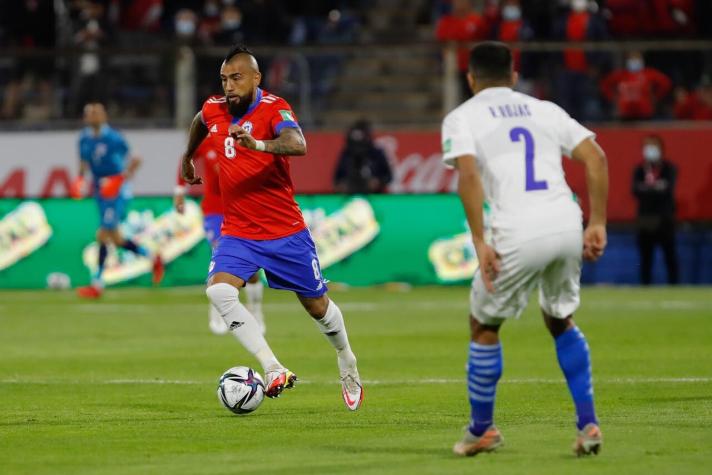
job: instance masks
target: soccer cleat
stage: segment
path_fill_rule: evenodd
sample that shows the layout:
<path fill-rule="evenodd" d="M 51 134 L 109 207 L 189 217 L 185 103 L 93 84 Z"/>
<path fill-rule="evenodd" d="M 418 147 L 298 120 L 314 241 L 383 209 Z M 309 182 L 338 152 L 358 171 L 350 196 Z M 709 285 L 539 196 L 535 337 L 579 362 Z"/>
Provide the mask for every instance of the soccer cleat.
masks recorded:
<path fill-rule="evenodd" d="M 602 445 L 602 434 L 600 429 L 595 423 L 589 423 L 581 430 L 578 433 L 576 441 L 573 447 L 574 453 L 579 457 L 583 455 L 588 455 L 592 454 L 597 455 L 601 449 Z"/>
<path fill-rule="evenodd" d="M 362 404 L 364 397 L 364 391 L 360 381 L 360 377 L 355 366 L 353 368 L 343 371 L 341 375 L 342 389 L 342 395 L 344 402 L 349 410 L 356 411 Z"/>
<path fill-rule="evenodd" d="M 504 441 L 502 436 L 498 429 L 494 426 L 490 426 L 482 436 L 478 437 L 472 434 L 468 428 L 465 429 L 465 434 L 462 440 L 456 443 L 453 448 L 453 452 L 457 455 L 462 456 L 473 456 L 479 453 L 486 452 L 491 452 L 503 446 Z"/>
<path fill-rule="evenodd" d="M 278 397 L 284 389 L 291 389 L 297 380 L 297 376 L 292 372 L 285 368 L 281 368 L 274 371 L 270 371 L 266 373 L 266 383 L 265 395 L 270 398 L 274 398 Z"/>
<path fill-rule="evenodd" d="M 165 267 L 161 257 L 157 254 L 154 258 L 153 262 L 152 271 L 152 281 L 153 285 L 158 285 L 163 279 L 165 272 Z"/>
<path fill-rule="evenodd" d="M 77 290 L 77 295 L 82 298 L 89 299 L 96 299 L 100 298 L 104 290 L 95 285 L 88 285 L 90 286 L 79 287 Z"/>

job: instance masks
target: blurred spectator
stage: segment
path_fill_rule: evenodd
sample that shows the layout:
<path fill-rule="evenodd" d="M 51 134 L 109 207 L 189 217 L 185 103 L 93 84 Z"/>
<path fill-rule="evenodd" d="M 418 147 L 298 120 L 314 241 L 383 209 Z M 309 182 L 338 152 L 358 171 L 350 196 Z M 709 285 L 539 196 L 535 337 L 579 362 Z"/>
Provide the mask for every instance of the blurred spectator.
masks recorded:
<path fill-rule="evenodd" d="M 601 83 L 601 90 L 605 98 L 609 101 L 615 103 L 617 116 L 625 120 L 651 119 L 654 115 L 658 104 L 671 90 L 672 82 L 666 75 L 655 69 L 646 67 L 641 52 L 633 51 L 627 54 L 626 69 L 613 70 Z"/>
<path fill-rule="evenodd" d="M 436 39 L 441 42 L 458 42 L 459 46 L 457 51 L 458 59 L 458 69 L 460 73 L 461 96 L 468 99 L 472 94 L 467 79 L 470 46 L 469 42 L 487 39 L 489 34 L 489 28 L 483 17 L 474 10 L 470 0 L 453 0 L 453 7 L 451 13 L 443 16 L 438 22 L 436 28 Z"/>
<path fill-rule="evenodd" d="M 575 118 L 582 120 L 593 120 L 600 119 L 602 114 L 600 105 L 597 99 L 596 86 L 594 79 L 602 65 L 603 58 L 600 53 L 587 53 L 581 48 L 569 48 L 563 51 L 563 67 L 557 76 L 555 97 L 557 102 Z M 571 0 L 570 9 L 563 17 L 559 18 L 555 28 L 557 39 L 571 43 L 586 41 L 594 41 L 606 39 L 607 33 L 603 21 L 596 11 L 596 4 L 585 0 Z"/>
<path fill-rule="evenodd" d="M 392 173 L 386 156 L 383 150 L 376 146 L 373 141 L 370 122 L 364 120 L 359 120 L 351 126 L 347 132 L 345 146 L 341 153 L 334 177 L 334 187 L 337 192 L 351 194 L 374 193 L 383 193 L 392 179 Z"/>
<path fill-rule="evenodd" d="M 520 0 L 504 0 L 501 7 L 501 20 L 495 30 L 495 37 L 500 41 L 507 43 L 522 41 L 528 41 L 534 38 L 533 31 L 526 20 L 522 18 L 521 4 Z M 517 49 L 512 50 L 514 66 L 514 69 L 519 72 L 520 78 L 516 88 L 525 92 L 531 92 L 532 88 L 527 85 L 527 79 L 531 78 L 534 72 L 530 60 L 530 54 L 522 56 L 521 51 Z"/>
<path fill-rule="evenodd" d="M 676 92 L 676 101 L 674 109 L 674 114 L 676 119 L 687 120 L 712 120 L 712 81 L 707 75 L 696 90 L 689 92 L 680 87 Z"/>
<path fill-rule="evenodd" d="M 79 3 L 80 6 L 74 27 L 74 42 L 78 49 L 82 51 L 79 57 L 79 62 L 77 69 L 76 81 L 74 87 L 77 92 L 73 109 L 77 114 L 81 111 L 84 104 L 92 102 L 106 102 L 104 83 L 101 77 L 101 58 L 97 51 L 109 38 L 109 34 L 105 14 L 105 7 L 101 1 L 85 1 Z"/>
<path fill-rule="evenodd" d="M 651 5 L 653 12 L 653 21 L 651 33 L 654 37 L 666 36 L 676 38 L 682 35 L 689 35 L 694 33 L 695 29 L 693 20 L 694 10 L 694 0 L 652 0 Z"/>
<path fill-rule="evenodd" d="M 293 45 L 299 45 L 316 42 L 324 27 L 329 12 L 339 7 L 338 2 L 334 0 L 301 0 L 297 1 L 287 2 L 286 8 L 293 21 L 289 41 Z"/>
<path fill-rule="evenodd" d="M 143 31 L 155 33 L 160 32 L 161 25 L 160 22 L 163 11 L 163 0 L 120 0 L 117 2 L 119 7 L 120 26 L 123 31 Z"/>
<path fill-rule="evenodd" d="M 197 15 L 193 10 L 187 9 L 181 9 L 176 12 L 174 20 L 174 28 L 176 37 L 180 43 L 187 44 L 193 44 L 198 42 L 197 36 L 198 20 L 199 20 Z"/>
<path fill-rule="evenodd" d="M 648 31 L 652 30 L 652 20 L 648 3 L 637 0 L 607 0 L 605 8 L 606 17 L 608 18 L 608 26 L 611 34 L 617 38 L 630 38 L 643 36 Z"/>
<path fill-rule="evenodd" d="M 607 0 L 605 6 L 608 23 L 611 33 L 618 38 L 630 38 L 646 36 L 658 37 L 663 36 L 679 36 L 694 33 L 695 29 L 694 18 L 695 9 L 694 0 L 651 0 L 647 1 L 633 0 Z"/>
<path fill-rule="evenodd" d="M 649 285 L 652 281 L 652 267 L 654 248 L 659 244 L 662 248 L 667 269 L 668 283 L 673 284 L 678 284 L 678 266 L 675 245 L 675 204 L 674 197 L 677 174 L 676 166 L 664 158 L 664 144 L 660 136 L 652 135 L 644 138 L 642 152 L 644 163 L 636 167 L 633 174 L 632 191 L 638 201 L 638 216 L 637 223 L 638 231 L 637 242 L 641 259 L 640 275 L 642 284 Z"/>
<path fill-rule="evenodd" d="M 49 49 L 55 45 L 55 13 L 51 0 L 18 0 L 3 4 L 1 15 L 7 19 L 3 21 L 6 42 L 10 45 L 23 49 L 27 54 L 12 58 L 13 64 L 9 78 L 2 95 L 2 106 L 0 110 L 0 118 L 9 119 L 23 117 L 41 119 L 50 118 L 52 102 L 52 88 L 51 83 L 54 70 L 54 64 L 51 58 L 31 55 L 35 49 Z M 0 86 L 5 82 L 0 79 Z"/>
<path fill-rule="evenodd" d="M 219 26 L 213 37 L 214 42 L 219 45 L 223 45 L 227 46 L 245 42 L 245 33 L 243 23 L 243 18 L 242 11 L 234 5 L 229 5 L 224 7 L 221 13 Z"/>

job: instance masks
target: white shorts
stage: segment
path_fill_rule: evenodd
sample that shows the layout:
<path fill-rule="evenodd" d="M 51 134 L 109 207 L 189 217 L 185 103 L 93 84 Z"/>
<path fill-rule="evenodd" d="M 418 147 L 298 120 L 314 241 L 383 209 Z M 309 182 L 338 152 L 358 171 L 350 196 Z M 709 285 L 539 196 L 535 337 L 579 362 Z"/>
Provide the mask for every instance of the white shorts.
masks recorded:
<path fill-rule="evenodd" d="M 570 315 L 578 308 L 580 300 L 580 282 L 583 236 L 581 229 L 552 234 L 524 242 L 499 238 L 492 244 L 501 257 L 501 271 L 494 281 L 495 293 L 489 293 L 485 288 L 479 269 L 476 272 L 473 281 L 470 301 L 472 314 L 480 323 L 488 325 L 500 325 L 506 318 L 519 317 L 527 305 L 531 291 L 537 286 L 539 290 L 539 302 L 542 310 L 552 317 L 564 319 Z"/>

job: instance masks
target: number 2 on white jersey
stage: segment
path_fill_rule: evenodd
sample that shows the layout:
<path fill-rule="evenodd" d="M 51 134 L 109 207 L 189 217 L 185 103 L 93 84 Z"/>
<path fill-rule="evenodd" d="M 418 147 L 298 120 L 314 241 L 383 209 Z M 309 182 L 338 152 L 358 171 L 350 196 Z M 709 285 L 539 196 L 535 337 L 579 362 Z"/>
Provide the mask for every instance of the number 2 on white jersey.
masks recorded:
<path fill-rule="evenodd" d="M 524 139 L 525 153 L 525 174 L 526 178 L 525 191 L 545 190 L 548 189 L 548 185 L 545 180 L 537 181 L 534 174 L 534 140 L 532 134 L 528 129 L 521 127 L 515 127 L 510 130 L 510 139 L 514 142 L 519 142 L 522 138 Z"/>
<path fill-rule="evenodd" d="M 224 145 L 224 150 L 226 158 L 232 159 L 236 156 L 236 152 L 234 144 L 234 138 L 230 136 L 229 136 L 225 138 Z"/>

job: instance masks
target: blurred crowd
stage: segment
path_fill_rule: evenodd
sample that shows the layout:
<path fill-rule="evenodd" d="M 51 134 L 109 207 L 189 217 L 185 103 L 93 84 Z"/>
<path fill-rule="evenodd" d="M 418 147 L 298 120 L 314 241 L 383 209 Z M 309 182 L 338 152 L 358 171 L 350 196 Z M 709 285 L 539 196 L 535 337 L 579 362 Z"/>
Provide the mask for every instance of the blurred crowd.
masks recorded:
<path fill-rule="evenodd" d="M 78 117 L 83 103 L 89 100 L 104 100 L 113 116 L 125 117 L 172 117 L 174 56 L 164 54 L 166 46 L 219 47 L 243 42 L 249 45 L 309 45 L 360 44 L 370 40 L 365 32 L 376 8 L 385 4 L 407 9 L 411 2 L 387 0 L 0 0 L 0 48 L 13 54 L 0 54 L 0 120 L 36 121 Z M 504 41 L 566 41 L 571 47 L 559 53 L 514 52 L 522 91 L 556 101 L 580 120 L 712 119 L 712 86 L 709 51 L 659 51 L 616 54 L 606 50 L 588 51 L 575 47 L 578 42 L 642 39 L 695 39 L 712 38 L 712 0 L 416 0 L 418 22 L 434 30 L 434 37 L 441 42 L 460 42 L 459 62 L 463 95 L 467 93 L 465 78 L 468 43 L 489 38 Z M 287 57 L 261 58 L 266 86 L 280 95 L 299 94 L 300 81 L 308 77 L 310 95 L 318 106 L 333 88 L 344 57 L 329 53 L 315 53 L 299 64 Z M 198 97 L 216 92 L 215 57 L 198 61 Z M 55 47 L 72 54 L 51 55 Z"/>
<path fill-rule="evenodd" d="M 703 20 L 712 18 L 712 2 L 688 0 L 563 0 L 546 2 L 534 0 L 436 0 L 433 4 L 436 38 L 442 42 L 459 42 L 458 65 L 463 98 L 469 95 L 466 77 L 469 42 L 491 39 L 505 42 L 562 41 L 572 45 L 559 54 L 515 52 L 516 67 L 520 75 L 519 88 L 524 92 L 540 97 L 554 100 L 580 120 L 595 121 L 616 119 L 627 120 L 669 119 L 708 120 L 712 117 L 712 71 L 704 69 L 703 52 L 660 51 L 643 54 L 637 51 L 631 51 L 623 55 L 604 50 L 585 51 L 575 47 L 575 43 L 611 40 L 654 39 L 697 39 L 711 36 L 711 22 Z"/>
<path fill-rule="evenodd" d="M 367 0 L 154 0 L 0 0 L 0 49 L 13 48 L 13 57 L 0 57 L 0 92 L 2 99 L 0 119 L 36 121 L 60 116 L 77 118 L 83 104 L 89 100 L 103 100 L 115 115 L 127 118 L 154 115 L 168 117 L 171 113 L 171 90 L 165 79 L 172 80 L 170 59 L 158 56 L 140 55 L 113 55 L 107 58 L 99 53 L 99 49 L 158 51 L 162 46 L 185 45 L 196 47 L 226 46 L 238 43 L 265 45 L 343 44 L 358 42 L 359 13 Z M 57 47 L 76 50 L 78 54 L 59 60 L 41 54 Z M 273 75 L 274 81 L 287 82 L 289 64 L 281 61 Z M 317 59 L 315 65 L 324 75 L 334 63 Z M 216 92 L 214 79 L 197 86 L 202 91 Z"/>

